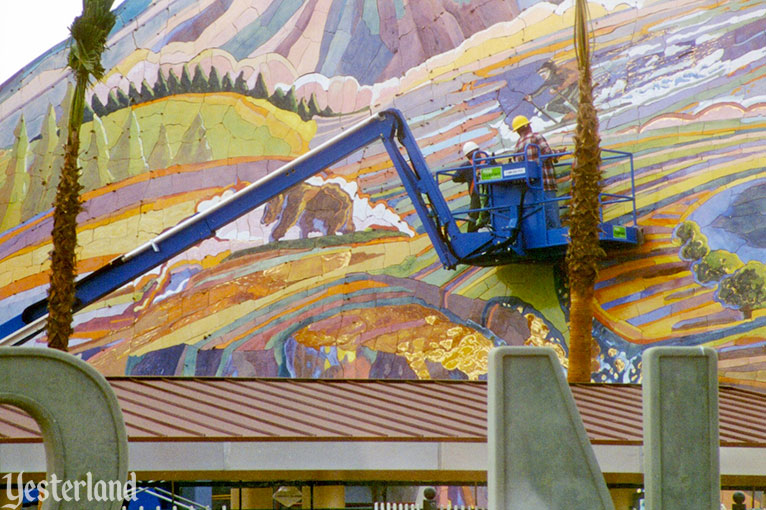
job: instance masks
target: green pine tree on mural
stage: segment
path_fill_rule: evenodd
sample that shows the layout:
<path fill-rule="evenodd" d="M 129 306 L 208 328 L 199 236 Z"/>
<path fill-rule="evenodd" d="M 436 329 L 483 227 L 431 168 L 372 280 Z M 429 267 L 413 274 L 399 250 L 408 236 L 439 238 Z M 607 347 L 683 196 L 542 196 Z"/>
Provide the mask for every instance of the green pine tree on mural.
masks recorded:
<path fill-rule="evenodd" d="M 128 105 L 132 105 L 141 103 L 141 95 L 138 89 L 132 81 L 129 86 L 128 95 L 127 93 L 128 99 Z"/>
<path fill-rule="evenodd" d="M 171 150 L 167 136 L 165 124 L 160 124 L 158 136 L 157 140 L 147 160 L 147 166 L 149 170 L 154 170 L 168 167 L 171 160 Z"/>
<path fill-rule="evenodd" d="M 260 72 L 256 77 L 256 81 L 252 92 L 252 96 L 259 99 L 266 99 L 270 97 L 266 83 L 263 76 Z"/>
<path fill-rule="evenodd" d="M 318 103 L 316 95 L 312 93 L 309 100 L 307 105 L 308 107 L 308 111 L 311 117 L 312 117 L 321 113 L 321 109 Z"/>
<path fill-rule="evenodd" d="M 147 165 L 144 156 L 143 146 L 140 127 L 134 110 L 131 109 L 124 122 L 119 138 L 115 144 L 111 149 L 111 155 L 110 170 L 116 181 L 120 181 L 129 177 L 141 174 L 146 170 Z"/>
<path fill-rule="evenodd" d="M 228 72 L 223 77 L 221 81 L 221 90 L 225 92 L 232 92 L 234 89 L 234 85 Z"/>
<path fill-rule="evenodd" d="M 210 92 L 218 92 L 224 90 L 222 82 L 218 72 L 216 68 L 212 67 L 209 74 L 207 81 L 207 90 Z"/>
<path fill-rule="evenodd" d="M 105 129 L 102 121 L 99 116 L 94 116 L 91 126 L 90 140 L 87 150 L 82 156 L 82 183 L 85 190 L 93 190 L 110 183 L 114 181 L 109 168 L 109 156 L 108 143 Z"/>
<path fill-rule="evenodd" d="M 189 92 L 196 93 L 203 93 L 208 92 L 208 80 L 199 64 L 195 68 Z"/>
<path fill-rule="evenodd" d="M 43 191 L 37 198 L 37 202 L 35 206 L 36 212 L 47 210 L 53 206 L 57 188 L 60 181 L 61 168 L 63 167 L 65 160 L 67 131 L 70 120 L 70 115 L 75 89 L 68 83 L 65 95 L 60 106 L 62 114 L 57 124 L 58 138 L 59 142 L 55 149 L 53 160 L 51 167 L 42 167 L 42 181 L 44 186 Z"/>
<path fill-rule="evenodd" d="M 157 79 L 152 89 L 152 94 L 155 99 L 163 98 L 168 96 L 169 92 L 168 83 L 163 73 L 159 71 Z"/>
<path fill-rule="evenodd" d="M 198 113 L 189 127 L 184 134 L 179 148 L 173 161 L 173 165 L 179 165 L 204 162 L 212 159 L 212 151 L 207 141 L 204 123 L 202 116 Z"/>
<path fill-rule="evenodd" d="M 110 90 L 107 98 L 107 102 L 105 106 L 106 112 L 110 113 L 118 110 L 122 108 L 122 106 L 118 98 L 115 90 Z"/>
<path fill-rule="evenodd" d="M 301 99 L 298 104 L 297 111 L 298 115 L 300 116 L 302 120 L 306 121 L 310 120 L 312 116 L 307 103 L 306 103 L 305 99 Z"/>
<path fill-rule="evenodd" d="M 30 187 L 24 202 L 22 212 L 22 222 L 38 213 L 38 199 L 43 195 L 48 179 L 53 173 L 53 167 L 56 151 L 61 145 L 57 126 L 55 109 L 50 102 L 40 130 L 40 136 L 35 142 L 32 150 L 33 158 L 29 172 L 30 176 Z"/>
<path fill-rule="evenodd" d="M 328 107 L 321 109 L 314 93 L 308 98 L 298 98 L 294 87 L 287 90 L 277 89 L 270 95 L 263 74 L 258 74 L 253 88 L 249 89 L 242 70 L 233 82 L 228 72 L 221 78 L 217 69 L 212 67 L 207 77 L 199 64 L 194 67 L 194 73 L 190 73 L 188 65 L 183 66 L 182 77 L 179 79 L 173 70 L 169 70 L 167 77 L 160 71 L 153 87 L 145 78 L 139 87 L 130 82 L 128 94 L 118 88 L 109 91 L 105 105 L 95 93 L 91 97 L 92 112 L 87 113 L 89 121 L 95 115 L 104 116 L 130 106 L 146 103 L 156 99 L 188 93 L 204 93 L 233 92 L 259 99 L 265 99 L 278 108 L 296 113 L 305 121 L 309 121 L 315 116 L 334 116 L 334 112 Z"/>
<path fill-rule="evenodd" d="M 14 131 L 15 139 L 5 171 L 3 184 L 0 190 L 0 205 L 4 210 L 0 225 L 0 233 L 21 223 L 22 209 L 22 204 L 29 186 L 29 176 L 27 172 L 27 166 L 29 151 L 29 142 L 25 120 L 22 113 Z"/>
<path fill-rule="evenodd" d="M 246 80 L 244 77 L 244 71 L 241 71 L 235 80 L 234 85 L 233 91 L 243 95 L 247 95 L 249 91 Z"/>
<path fill-rule="evenodd" d="M 298 102 L 296 96 L 295 87 L 291 87 L 285 95 L 285 101 L 283 109 L 290 111 L 297 112 L 298 110 Z"/>
<path fill-rule="evenodd" d="M 192 91 L 192 78 L 187 64 L 185 64 L 182 69 L 182 73 L 179 81 L 179 85 L 180 93 L 187 93 Z"/>
<path fill-rule="evenodd" d="M 173 69 L 170 69 L 168 75 L 167 81 L 168 95 L 174 95 L 183 93 L 181 86 L 181 82 L 176 74 Z"/>
<path fill-rule="evenodd" d="M 106 108 L 106 104 L 105 106 L 100 99 L 97 94 L 92 94 L 91 99 L 91 107 L 96 115 L 103 116 L 109 113 Z"/>
<path fill-rule="evenodd" d="M 137 104 L 148 102 L 154 99 L 155 97 L 151 86 L 145 78 L 141 84 L 141 88 L 139 94 L 139 98 Z"/>
<path fill-rule="evenodd" d="M 83 121 L 85 123 L 89 122 L 93 120 L 95 114 L 93 110 L 87 102 L 84 104 Z"/>
<path fill-rule="evenodd" d="M 130 106 L 132 103 L 130 96 L 120 88 L 116 88 L 116 96 L 118 105 L 118 109 L 124 108 Z M 134 92 L 134 96 L 137 96 L 137 92 Z M 135 91 L 135 86 L 134 89 Z"/>

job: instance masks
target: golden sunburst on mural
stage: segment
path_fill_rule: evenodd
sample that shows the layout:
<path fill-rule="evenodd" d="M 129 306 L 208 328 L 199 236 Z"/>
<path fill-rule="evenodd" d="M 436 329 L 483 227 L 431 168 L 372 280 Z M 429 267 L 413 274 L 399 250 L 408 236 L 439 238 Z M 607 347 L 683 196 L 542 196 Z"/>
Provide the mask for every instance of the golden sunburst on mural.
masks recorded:
<path fill-rule="evenodd" d="M 523 345 L 539 347 L 548 347 L 553 349 L 559 361 L 564 368 L 568 368 L 568 358 L 562 347 L 558 344 L 547 339 L 550 329 L 541 318 L 532 313 L 528 313 L 524 316 L 526 317 L 530 333 L 529 337 Z"/>
<path fill-rule="evenodd" d="M 493 345 L 492 341 L 480 333 L 466 326 L 455 323 L 443 314 L 432 309 L 416 304 L 357 309 L 342 312 L 330 318 L 313 324 L 296 332 L 294 336 L 299 343 L 317 349 L 334 346 L 344 351 L 355 351 L 363 346 L 376 351 L 395 354 L 405 357 L 410 367 L 420 379 L 431 379 L 427 362 L 439 363 L 447 370 L 459 370 L 474 381 L 487 372 L 487 355 Z"/>

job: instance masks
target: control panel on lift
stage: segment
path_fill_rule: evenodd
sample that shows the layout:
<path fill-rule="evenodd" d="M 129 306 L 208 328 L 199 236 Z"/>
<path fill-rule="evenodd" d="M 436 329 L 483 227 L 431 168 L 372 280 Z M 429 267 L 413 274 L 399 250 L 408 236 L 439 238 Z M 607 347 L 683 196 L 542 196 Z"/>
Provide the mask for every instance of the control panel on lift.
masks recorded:
<path fill-rule="evenodd" d="M 479 191 L 483 197 L 483 204 L 488 216 L 488 226 L 494 237 L 494 243 L 504 246 L 507 251 L 516 255 L 525 255 L 528 249 L 541 245 L 547 246 L 556 233 L 546 229 L 542 204 L 544 199 L 541 181 L 541 168 L 539 163 L 519 156 L 506 156 L 482 159 L 476 166 L 477 181 L 480 186 Z M 495 251 L 494 256 L 501 255 Z"/>

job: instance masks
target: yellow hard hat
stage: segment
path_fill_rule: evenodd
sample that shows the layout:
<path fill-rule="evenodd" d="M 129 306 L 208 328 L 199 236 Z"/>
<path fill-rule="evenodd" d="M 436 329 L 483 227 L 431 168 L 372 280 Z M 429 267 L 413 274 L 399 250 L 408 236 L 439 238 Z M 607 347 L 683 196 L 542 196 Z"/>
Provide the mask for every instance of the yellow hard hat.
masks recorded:
<path fill-rule="evenodd" d="M 521 127 L 529 125 L 529 121 L 526 117 L 522 115 L 515 116 L 512 122 L 512 128 L 514 131 L 518 131 Z"/>

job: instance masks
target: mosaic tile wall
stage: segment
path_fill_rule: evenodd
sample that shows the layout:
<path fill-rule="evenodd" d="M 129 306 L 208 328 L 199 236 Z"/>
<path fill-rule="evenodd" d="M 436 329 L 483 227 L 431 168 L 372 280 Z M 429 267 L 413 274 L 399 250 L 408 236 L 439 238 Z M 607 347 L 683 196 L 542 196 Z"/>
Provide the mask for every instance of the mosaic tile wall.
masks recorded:
<path fill-rule="evenodd" d="M 458 163 L 461 144 L 472 139 L 492 152 L 514 146 L 510 119 L 524 113 L 555 147 L 572 147 L 577 85 L 572 42 L 572 2 L 551 3 L 526 0 L 128 0 L 120 6 L 104 62 L 108 75 L 89 92 L 81 155 L 85 209 L 80 218 L 80 272 L 88 273 L 229 195 L 375 112 L 392 106 L 405 113 L 432 170 Z M 495 345 L 550 345 L 564 358 L 567 350 L 566 280 L 559 264 L 521 263 L 500 267 L 443 269 L 382 146 L 374 144 L 218 231 L 215 235 L 79 313 L 72 348 L 105 374 L 165 374 L 249 376 L 392 378 L 484 378 L 488 350 Z M 637 205 L 645 243 L 605 259 L 597 287 L 595 381 L 638 382 L 642 349 L 655 345 L 710 345 L 719 350 L 722 380 L 766 385 L 766 79 L 766 5 L 756 0 L 655 2 L 606 0 L 589 4 L 596 38 L 593 63 L 603 146 L 635 153 Z M 72 81 L 65 69 L 67 49 L 63 41 L 0 86 L 0 322 L 46 294 L 51 212 Z M 465 186 L 447 181 L 441 186 L 450 204 L 468 206 Z M 631 183 L 624 171 L 605 174 L 606 191 L 624 192 Z M 611 208 L 607 220 L 628 221 L 627 208 Z"/>

